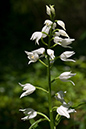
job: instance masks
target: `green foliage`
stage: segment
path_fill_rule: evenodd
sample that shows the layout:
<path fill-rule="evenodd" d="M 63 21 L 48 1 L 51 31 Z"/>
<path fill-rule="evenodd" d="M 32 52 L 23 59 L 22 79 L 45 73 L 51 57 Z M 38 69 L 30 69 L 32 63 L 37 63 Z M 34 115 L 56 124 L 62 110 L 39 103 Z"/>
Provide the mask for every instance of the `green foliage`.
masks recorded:
<path fill-rule="evenodd" d="M 1 115 L 0 120 L 3 124 L 0 126 L 7 129 L 12 127 L 14 129 L 16 128 L 17 129 L 22 127 L 22 124 L 28 128 L 28 125 L 31 123 L 25 122 L 21 122 L 20 120 L 23 115 L 21 117 L 21 113 L 19 112 L 19 108 L 24 108 L 31 107 L 39 112 L 42 111 L 48 115 L 47 109 L 48 107 L 47 98 L 47 94 L 39 90 L 36 90 L 34 94 L 28 96 L 21 99 L 19 99 L 19 97 L 22 91 L 22 89 L 20 85 L 18 85 L 18 82 L 21 82 L 22 84 L 26 84 L 24 83 L 28 82 L 37 86 L 39 86 L 40 83 L 40 86 L 46 89 L 47 87 L 47 83 L 46 70 L 43 65 L 38 62 L 38 63 L 35 64 L 32 72 L 29 71 L 29 67 L 28 65 L 27 72 L 23 73 L 15 71 L 16 72 L 12 72 L 12 70 L 9 71 L 9 73 L 5 73 L 4 79 L 4 84 L 3 81 L 0 85 L 0 109 Z M 72 101 L 74 106 L 75 105 L 76 105 L 85 101 L 86 91 L 85 75 L 86 75 L 85 71 L 83 72 L 82 73 L 82 68 L 84 62 L 86 64 L 85 60 L 83 63 L 81 60 L 78 60 L 77 63 L 73 64 L 74 63 L 70 64 L 70 67 L 64 66 L 58 66 L 58 68 L 56 67 L 53 68 L 51 73 L 52 75 L 52 79 L 62 73 L 63 71 L 68 70 L 70 71 L 71 67 L 75 73 L 76 70 L 77 72 L 76 76 L 72 78 L 76 85 L 74 87 L 70 82 L 64 83 L 66 82 L 61 82 L 60 80 L 56 80 L 56 81 L 52 83 L 52 95 L 53 95 L 60 90 L 61 90 L 65 91 L 67 88 L 67 96 L 65 96 L 66 101 Z M 65 119 L 67 118 L 61 120 L 63 127 L 65 124 L 65 129 L 67 128 L 68 129 L 72 128 L 73 126 L 77 127 L 81 129 L 85 129 L 85 124 L 86 118 L 84 114 L 86 113 L 86 110 L 84 105 L 83 105 L 79 107 L 78 106 L 77 112 L 76 112 L 73 117 L 73 114 L 70 120 Z M 58 103 L 56 99 L 54 99 L 53 104 L 54 105 L 60 106 L 60 102 Z M 60 126 L 60 124 L 58 128 L 62 128 Z M 73 124 L 74 122 L 74 126 Z M 3 125 L 4 123 L 4 127 Z"/>

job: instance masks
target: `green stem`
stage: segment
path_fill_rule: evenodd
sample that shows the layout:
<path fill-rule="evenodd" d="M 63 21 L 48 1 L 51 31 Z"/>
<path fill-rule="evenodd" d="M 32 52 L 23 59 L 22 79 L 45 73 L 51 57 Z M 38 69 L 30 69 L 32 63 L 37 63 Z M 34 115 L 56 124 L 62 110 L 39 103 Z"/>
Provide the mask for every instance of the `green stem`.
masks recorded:
<path fill-rule="evenodd" d="M 52 83 L 56 80 L 60 78 L 58 77 L 54 78 L 51 82 Z"/>
<path fill-rule="evenodd" d="M 48 65 L 46 65 L 43 61 L 39 59 L 39 62 L 43 64 L 44 66 L 48 67 Z"/>
<path fill-rule="evenodd" d="M 35 88 L 43 91 L 47 93 L 48 93 L 48 91 L 40 87 L 37 87 Z"/>
<path fill-rule="evenodd" d="M 51 81 L 50 68 L 50 64 L 49 55 L 48 58 L 48 66 L 47 70 L 48 76 L 48 87 L 49 95 L 48 93 L 49 104 L 49 108 L 50 122 L 50 128 L 53 129 L 54 129 L 54 124 L 53 117 L 52 106 L 51 93 Z"/>
<path fill-rule="evenodd" d="M 50 119 L 44 114 L 40 112 L 38 112 L 36 113 L 46 118 L 46 121 L 47 119 L 50 123 Z"/>
<path fill-rule="evenodd" d="M 48 46 L 48 44 L 44 42 L 43 38 L 41 38 L 42 43 L 47 46 Z"/>
<path fill-rule="evenodd" d="M 53 117 L 52 104 L 51 91 L 51 79 L 50 68 L 50 64 L 49 55 L 47 56 L 48 62 L 48 66 L 47 70 L 48 78 L 48 92 L 49 90 L 48 96 L 49 108 L 50 122 L 50 129 L 54 129 L 54 122 Z M 52 31 L 53 23 L 50 30 L 50 33 L 48 43 L 48 49 L 50 49 L 51 43 Z"/>

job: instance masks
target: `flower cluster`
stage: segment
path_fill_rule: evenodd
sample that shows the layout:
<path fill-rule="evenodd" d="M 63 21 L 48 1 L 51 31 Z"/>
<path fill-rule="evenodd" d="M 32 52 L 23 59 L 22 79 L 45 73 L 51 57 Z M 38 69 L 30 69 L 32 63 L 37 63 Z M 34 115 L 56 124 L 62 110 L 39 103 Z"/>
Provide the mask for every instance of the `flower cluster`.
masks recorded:
<path fill-rule="evenodd" d="M 24 92 L 21 94 L 20 98 L 21 98 L 28 95 L 32 94 L 36 89 L 39 89 L 47 93 L 48 93 L 49 97 L 49 106 L 52 104 L 50 104 L 51 98 L 51 83 L 56 80 L 59 79 L 64 82 L 71 82 L 74 86 L 75 84 L 73 81 L 69 80 L 71 77 L 76 75 L 76 74 L 71 72 L 71 71 L 64 72 L 62 73 L 57 77 L 53 80 L 51 82 L 50 74 L 51 66 L 55 61 L 55 60 L 59 58 L 63 61 L 68 61 L 75 62 L 75 60 L 74 59 L 70 59 L 70 57 L 74 55 L 76 53 L 73 51 L 66 51 L 61 54 L 60 55 L 59 57 L 55 56 L 55 53 L 53 49 L 55 46 L 56 48 L 58 44 L 59 45 L 65 48 L 71 48 L 70 44 L 76 39 L 74 39 L 70 38 L 66 31 L 65 23 L 61 20 L 54 20 L 55 16 L 55 10 L 53 5 L 47 6 L 46 4 L 46 13 L 50 16 L 50 20 L 48 19 L 44 21 L 44 25 L 41 31 L 37 31 L 33 33 L 30 39 L 30 40 L 35 41 L 35 44 L 40 45 L 40 40 L 42 44 L 43 42 L 43 46 L 45 45 L 46 47 L 41 47 L 37 49 L 30 52 L 26 51 L 25 52 L 29 60 L 28 64 L 34 63 L 38 61 L 43 64 L 43 65 L 47 67 L 48 74 L 48 78 L 49 86 L 50 90 L 43 89 L 42 87 L 38 87 L 34 86 L 33 85 L 29 83 L 23 84 L 19 83 L 21 87 L 23 87 Z M 66 92 L 60 91 L 55 94 L 55 98 L 63 104 L 55 110 L 59 115 L 64 116 L 68 118 L 70 118 L 69 112 L 70 113 L 76 112 L 75 111 L 75 109 L 70 109 L 70 104 L 65 102 L 64 97 Z M 50 109 L 52 107 L 49 107 L 50 116 L 51 117 L 50 119 L 44 114 L 43 113 L 39 113 L 31 108 L 21 109 L 19 110 L 22 111 L 26 116 L 21 120 L 26 120 L 31 119 L 37 116 L 37 114 L 39 114 L 46 118 L 46 120 L 53 122 L 52 121 L 54 120 L 50 120 L 53 118 L 51 112 L 52 114 L 53 109 Z M 47 64 L 43 61 L 40 59 L 44 57 L 47 61 Z M 48 40 L 48 42 L 46 44 L 45 39 L 46 37 Z M 50 124 L 52 129 L 53 125 L 53 124 Z"/>

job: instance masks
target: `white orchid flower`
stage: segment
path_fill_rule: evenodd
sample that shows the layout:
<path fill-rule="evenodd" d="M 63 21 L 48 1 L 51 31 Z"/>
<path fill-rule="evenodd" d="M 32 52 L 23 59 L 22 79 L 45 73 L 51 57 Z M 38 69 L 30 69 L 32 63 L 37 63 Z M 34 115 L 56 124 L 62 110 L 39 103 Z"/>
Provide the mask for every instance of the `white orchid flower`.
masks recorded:
<path fill-rule="evenodd" d="M 42 33 L 42 37 L 44 38 L 48 36 L 46 35 L 48 35 L 52 25 L 52 29 L 55 29 L 56 25 L 56 23 L 54 23 L 50 20 L 45 20 L 44 24 L 46 25 L 43 27 L 41 32 L 45 32 L 47 34 Z"/>
<path fill-rule="evenodd" d="M 42 36 L 42 32 L 34 32 L 31 37 L 30 40 L 35 40 L 35 41 L 39 46 L 39 40 L 40 40 Z"/>
<path fill-rule="evenodd" d="M 45 20 L 44 24 L 48 26 L 50 26 L 54 23 L 50 20 Z"/>
<path fill-rule="evenodd" d="M 50 57 L 50 60 L 54 60 L 55 56 L 54 54 L 54 50 L 50 49 L 47 49 L 47 53 Z"/>
<path fill-rule="evenodd" d="M 73 41 L 76 39 L 65 38 L 64 40 L 63 38 L 60 44 L 62 46 L 65 48 L 71 48 L 71 47 L 67 45 L 70 45 L 72 42 Z"/>
<path fill-rule="evenodd" d="M 64 39 L 57 36 L 54 37 L 54 42 L 59 45 L 60 45 L 65 48 L 71 48 L 71 47 L 67 45 L 70 45 L 72 42 L 73 41 L 76 39 L 64 38 Z"/>
<path fill-rule="evenodd" d="M 63 52 L 60 56 L 60 59 L 63 61 L 70 61 L 75 62 L 75 60 L 71 59 L 67 59 L 76 53 L 73 51 L 67 51 Z"/>
<path fill-rule="evenodd" d="M 64 36 L 69 38 L 68 34 L 63 30 L 62 29 L 58 29 L 58 33 L 59 32 L 61 36 Z"/>
<path fill-rule="evenodd" d="M 49 15 L 51 15 L 51 11 L 50 6 L 49 8 L 46 4 L 46 11 L 47 15 L 51 16 Z"/>
<path fill-rule="evenodd" d="M 43 55 L 45 51 L 45 48 L 41 47 L 42 48 L 37 49 L 31 52 L 36 53 L 39 55 Z"/>
<path fill-rule="evenodd" d="M 25 52 L 28 56 L 28 59 L 31 60 L 27 63 L 29 64 L 33 62 L 35 62 L 39 59 L 39 55 L 37 53 L 29 52 L 25 51 Z"/>
<path fill-rule="evenodd" d="M 20 83 L 18 84 L 24 88 L 22 89 L 26 91 L 22 93 L 20 97 L 21 98 L 28 95 L 32 94 L 36 89 L 34 86 L 29 83 L 24 84 L 24 85 Z"/>
<path fill-rule="evenodd" d="M 67 106 L 61 105 L 61 106 L 57 108 L 57 113 L 62 116 L 64 116 L 68 118 L 70 118 L 70 114 L 69 113 L 77 112 L 74 110 L 76 109 L 69 109 L 69 107 Z"/>
<path fill-rule="evenodd" d="M 44 24 L 46 25 L 43 27 L 41 32 L 45 32 L 46 34 L 42 33 L 42 37 L 44 38 L 48 36 L 46 35 L 49 34 L 49 33 L 51 26 L 53 23 L 51 20 L 45 20 Z"/>
<path fill-rule="evenodd" d="M 57 20 L 57 24 L 61 26 L 64 30 L 66 30 L 65 27 L 65 23 L 63 21 L 59 20 Z"/>
<path fill-rule="evenodd" d="M 47 37 L 47 34 L 49 34 L 49 33 L 51 26 L 49 26 L 45 25 L 42 29 L 41 33 L 42 32 L 45 32 L 46 34 L 42 33 L 42 37 L 45 38 Z"/>
<path fill-rule="evenodd" d="M 31 60 L 27 63 L 29 64 L 33 62 L 36 62 L 39 58 L 44 56 L 45 48 L 40 48 L 38 49 L 37 49 L 31 52 L 25 51 L 26 55 L 27 53 L 28 59 Z M 42 56 L 39 56 L 40 55 Z"/>
<path fill-rule="evenodd" d="M 54 30 L 56 27 L 56 23 L 53 23 L 53 25 L 52 29 Z"/>
<path fill-rule="evenodd" d="M 71 77 L 76 75 L 76 73 L 67 72 L 63 72 L 59 77 L 61 81 L 65 82 L 69 82 L 68 81 L 72 83 L 74 85 L 75 85 L 73 81 L 67 79 L 71 78 Z"/>
<path fill-rule="evenodd" d="M 58 36 L 55 36 L 54 38 L 54 42 L 57 44 L 61 45 L 60 41 L 61 42 L 62 42 L 62 38 L 59 37 L 59 36 L 59 32 L 56 33 L 55 31 L 55 35 L 58 35 Z"/>
<path fill-rule="evenodd" d="M 19 111 L 22 111 L 26 116 L 20 119 L 23 120 L 25 121 L 26 120 L 32 119 L 37 116 L 37 112 L 31 108 L 28 108 L 24 109 L 19 109 Z"/>
<path fill-rule="evenodd" d="M 50 7 L 51 13 L 55 15 L 55 12 L 54 5 L 50 5 Z"/>
<path fill-rule="evenodd" d="M 55 94 L 55 98 L 62 103 L 65 104 L 65 100 L 64 99 L 66 91 L 62 92 L 64 91 L 60 91 Z"/>
<path fill-rule="evenodd" d="M 50 7 L 46 5 L 46 11 L 47 15 L 51 16 L 49 15 L 54 14 L 55 16 L 55 12 L 54 5 L 50 5 Z"/>
<path fill-rule="evenodd" d="M 54 38 L 57 37 L 61 36 L 60 35 L 59 32 L 55 32 L 54 34 Z"/>
<path fill-rule="evenodd" d="M 50 20 L 45 20 L 44 24 L 47 26 L 49 26 L 53 25 L 52 29 L 55 29 L 56 25 L 56 23 L 54 23 Z"/>

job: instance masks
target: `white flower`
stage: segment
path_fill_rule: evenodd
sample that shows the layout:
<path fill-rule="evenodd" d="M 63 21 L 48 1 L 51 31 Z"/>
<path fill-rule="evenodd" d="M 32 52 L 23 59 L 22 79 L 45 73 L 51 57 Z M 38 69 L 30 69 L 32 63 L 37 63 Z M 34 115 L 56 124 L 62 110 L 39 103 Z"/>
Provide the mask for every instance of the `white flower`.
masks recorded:
<path fill-rule="evenodd" d="M 71 59 L 67 59 L 76 53 L 73 51 L 67 51 L 63 52 L 60 56 L 60 59 L 63 61 L 71 61 L 75 62 L 75 60 Z"/>
<path fill-rule="evenodd" d="M 61 44 L 59 44 L 65 48 L 71 48 L 71 47 L 67 45 L 70 45 L 72 42 L 73 41 L 76 39 L 64 38 L 66 39 L 62 39 Z"/>
<path fill-rule="evenodd" d="M 46 25 L 43 27 L 41 32 L 45 32 L 47 34 L 42 33 L 42 37 L 44 38 L 48 36 L 46 35 L 48 35 L 52 25 L 52 29 L 55 29 L 56 25 L 56 23 L 54 23 L 50 20 L 45 20 L 44 24 Z"/>
<path fill-rule="evenodd" d="M 54 34 L 54 38 L 60 36 L 59 32 L 55 32 Z"/>
<path fill-rule="evenodd" d="M 57 108 L 57 113 L 62 116 L 64 116 L 68 118 L 70 118 L 69 112 L 70 113 L 76 112 L 75 109 L 69 109 L 69 107 L 67 106 L 61 105 L 61 106 Z"/>
<path fill-rule="evenodd" d="M 31 52 L 36 53 L 39 55 L 42 54 L 40 55 L 44 54 L 45 50 L 46 49 L 42 47 L 38 49 L 37 49 Z"/>
<path fill-rule="evenodd" d="M 54 42 L 57 44 L 61 45 L 61 43 L 60 43 L 62 40 L 63 39 L 59 37 L 59 34 L 59 32 L 55 32 L 55 35 L 58 35 L 58 36 L 55 36 L 54 38 Z"/>
<path fill-rule="evenodd" d="M 49 8 L 46 4 L 46 11 L 47 15 L 51 16 L 49 15 L 51 15 L 51 11 L 50 6 Z"/>
<path fill-rule="evenodd" d="M 46 13 L 50 16 L 52 14 L 56 15 L 55 14 L 55 12 L 54 5 L 50 5 L 50 7 L 46 5 Z"/>
<path fill-rule="evenodd" d="M 26 91 L 22 93 L 20 97 L 21 98 L 28 95 L 32 94 L 36 89 L 34 86 L 28 83 L 27 83 L 23 85 L 24 84 L 19 83 L 23 88 L 24 91 Z"/>
<path fill-rule="evenodd" d="M 45 20 L 44 24 L 48 26 L 50 26 L 54 23 L 50 20 Z"/>
<path fill-rule="evenodd" d="M 28 59 L 31 60 L 27 63 L 29 64 L 33 62 L 35 62 L 39 59 L 39 55 L 37 53 L 29 52 L 25 51 L 25 52 L 28 56 Z"/>
<path fill-rule="evenodd" d="M 56 23 L 53 23 L 53 25 L 52 29 L 54 30 L 56 27 Z"/>
<path fill-rule="evenodd" d="M 58 30 L 61 36 L 64 36 L 69 38 L 68 34 L 64 31 L 64 30 L 60 29 Z"/>
<path fill-rule="evenodd" d="M 44 24 L 47 26 L 49 26 L 53 25 L 52 29 L 55 29 L 56 25 L 56 23 L 54 23 L 50 20 L 45 20 Z"/>
<path fill-rule="evenodd" d="M 26 51 L 24 52 L 28 55 L 28 59 L 31 60 L 27 63 L 29 64 L 33 62 L 36 62 L 39 58 L 44 56 L 45 48 L 40 48 L 38 49 L 37 49 L 31 52 Z M 38 56 L 41 55 L 43 56 Z"/>
<path fill-rule="evenodd" d="M 71 81 L 72 80 L 68 80 L 70 77 L 71 79 L 71 77 L 76 75 L 76 73 L 67 72 L 63 72 L 59 77 L 61 81 L 66 82 L 70 81 L 74 86 L 75 85 L 74 82 Z"/>
<path fill-rule="evenodd" d="M 55 15 L 55 12 L 54 5 L 50 5 L 51 13 Z"/>
<path fill-rule="evenodd" d="M 54 52 L 53 50 L 49 49 L 47 49 L 47 53 L 50 57 L 50 60 L 54 60 L 55 57 Z"/>
<path fill-rule="evenodd" d="M 66 30 L 65 27 L 65 23 L 63 21 L 59 20 L 57 20 L 58 25 L 59 25 L 65 30 Z"/>
<path fill-rule="evenodd" d="M 55 98 L 62 103 L 65 104 L 64 96 L 65 96 L 66 91 L 62 92 L 64 91 L 60 91 L 55 94 Z"/>
<path fill-rule="evenodd" d="M 25 109 L 19 109 L 19 111 L 22 111 L 26 116 L 20 119 L 23 120 L 27 120 L 32 119 L 37 116 L 37 112 L 31 108 L 27 108 Z"/>
<path fill-rule="evenodd" d="M 64 39 L 57 36 L 54 37 L 54 42 L 59 45 L 60 45 L 65 48 L 71 48 L 71 47 L 67 45 L 70 45 L 72 42 L 73 41 L 76 39 L 64 38 Z"/>
<path fill-rule="evenodd" d="M 42 33 L 42 37 L 44 38 L 48 36 L 46 35 L 49 34 L 49 33 L 51 26 L 44 25 L 46 26 L 43 27 L 41 32 L 45 32 L 46 34 Z"/>
<path fill-rule="evenodd" d="M 39 40 L 40 40 L 42 36 L 42 32 L 34 32 L 31 37 L 30 40 L 36 40 L 36 42 L 39 46 Z"/>

